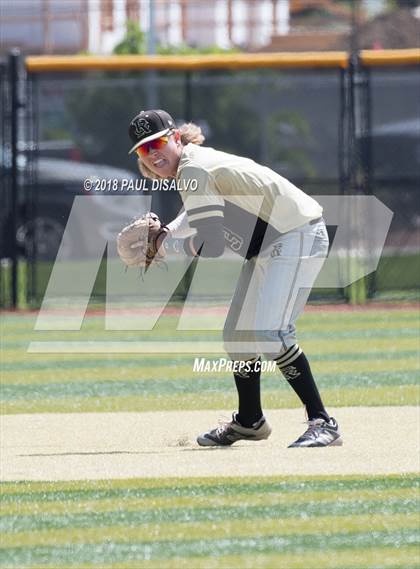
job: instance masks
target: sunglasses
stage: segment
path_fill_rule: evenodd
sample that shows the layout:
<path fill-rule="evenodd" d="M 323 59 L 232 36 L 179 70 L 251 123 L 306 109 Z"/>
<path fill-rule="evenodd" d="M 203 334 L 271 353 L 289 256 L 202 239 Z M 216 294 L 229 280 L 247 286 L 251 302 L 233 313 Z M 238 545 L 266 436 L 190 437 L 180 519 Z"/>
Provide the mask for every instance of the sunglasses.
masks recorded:
<path fill-rule="evenodd" d="M 169 140 L 169 137 L 174 133 L 170 133 L 167 135 L 161 136 L 161 137 L 145 143 L 138 147 L 135 151 L 139 157 L 145 157 L 149 155 L 150 150 L 160 150 L 166 146 Z"/>

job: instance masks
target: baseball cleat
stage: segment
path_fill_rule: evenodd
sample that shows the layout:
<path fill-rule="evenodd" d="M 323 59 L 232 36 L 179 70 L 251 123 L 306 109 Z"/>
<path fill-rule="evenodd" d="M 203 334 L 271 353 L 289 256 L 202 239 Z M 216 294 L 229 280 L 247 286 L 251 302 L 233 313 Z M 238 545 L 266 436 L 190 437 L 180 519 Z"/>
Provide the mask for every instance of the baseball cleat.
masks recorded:
<path fill-rule="evenodd" d="M 314 447 L 337 446 L 341 446 L 343 443 L 336 419 L 331 417 L 329 422 L 321 418 L 319 418 L 307 421 L 308 427 L 304 434 L 289 446 L 288 448 L 303 447 Z"/>
<path fill-rule="evenodd" d="M 240 440 L 246 440 L 255 441 L 267 439 L 271 433 L 271 429 L 264 416 L 250 428 L 243 427 L 236 419 L 236 413 L 233 413 L 232 417 L 232 421 L 224 423 L 217 428 L 198 436 L 197 441 L 200 446 L 229 446 Z"/>

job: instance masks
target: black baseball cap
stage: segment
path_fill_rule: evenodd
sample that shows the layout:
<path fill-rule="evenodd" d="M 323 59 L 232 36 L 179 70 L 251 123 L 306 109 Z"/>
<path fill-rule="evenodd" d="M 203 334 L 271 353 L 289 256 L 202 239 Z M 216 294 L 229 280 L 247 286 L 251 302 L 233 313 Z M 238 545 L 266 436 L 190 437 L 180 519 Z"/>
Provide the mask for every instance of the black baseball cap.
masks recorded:
<path fill-rule="evenodd" d="M 176 128 L 175 120 L 164 110 L 142 110 L 139 114 L 134 117 L 130 123 L 129 128 L 129 135 L 134 145 L 130 150 L 129 154 L 136 150 L 140 146 L 145 143 L 165 135 L 171 130 Z"/>

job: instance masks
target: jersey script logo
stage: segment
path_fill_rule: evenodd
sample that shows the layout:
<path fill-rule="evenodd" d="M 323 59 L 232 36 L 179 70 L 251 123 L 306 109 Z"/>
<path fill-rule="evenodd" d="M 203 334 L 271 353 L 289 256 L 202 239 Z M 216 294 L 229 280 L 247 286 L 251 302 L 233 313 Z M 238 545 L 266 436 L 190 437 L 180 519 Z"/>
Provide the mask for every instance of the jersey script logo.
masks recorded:
<path fill-rule="evenodd" d="M 151 133 L 151 128 L 149 123 L 146 119 L 142 118 L 141 118 L 134 120 L 133 125 L 135 134 L 139 137 L 143 136 L 143 135 Z"/>
<path fill-rule="evenodd" d="M 225 227 L 223 230 L 224 234 L 224 237 L 229 247 L 234 251 L 239 251 L 243 245 L 243 241 L 242 237 Z"/>

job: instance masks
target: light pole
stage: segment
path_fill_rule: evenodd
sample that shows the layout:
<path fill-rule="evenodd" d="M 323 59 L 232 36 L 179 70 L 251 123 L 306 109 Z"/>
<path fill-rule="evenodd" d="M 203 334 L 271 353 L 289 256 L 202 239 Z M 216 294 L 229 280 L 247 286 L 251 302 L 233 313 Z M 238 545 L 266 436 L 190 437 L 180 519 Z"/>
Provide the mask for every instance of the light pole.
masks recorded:
<path fill-rule="evenodd" d="M 359 14 L 359 10 L 360 0 L 353 0 L 351 4 L 352 8 L 351 13 L 351 23 L 350 46 L 350 54 L 352 58 L 357 57 L 358 51 L 359 45 L 358 47 L 359 41 L 358 34 Z"/>
<path fill-rule="evenodd" d="M 150 57 L 156 54 L 156 33 L 155 0 L 149 0 L 149 23 L 147 41 L 147 52 Z M 151 109 L 157 107 L 157 102 L 158 98 L 157 93 L 157 75 L 155 70 L 151 70 L 146 73 L 147 79 L 147 108 Z"/>
<path fill-rule="evenodd" d="M 156 32 L 155 28 L 156 24 L 155 11 L 155 0 L 149 0 L 149 27 L 148 31 L 147 52 L 150 56 L 156 53 Z"/>

